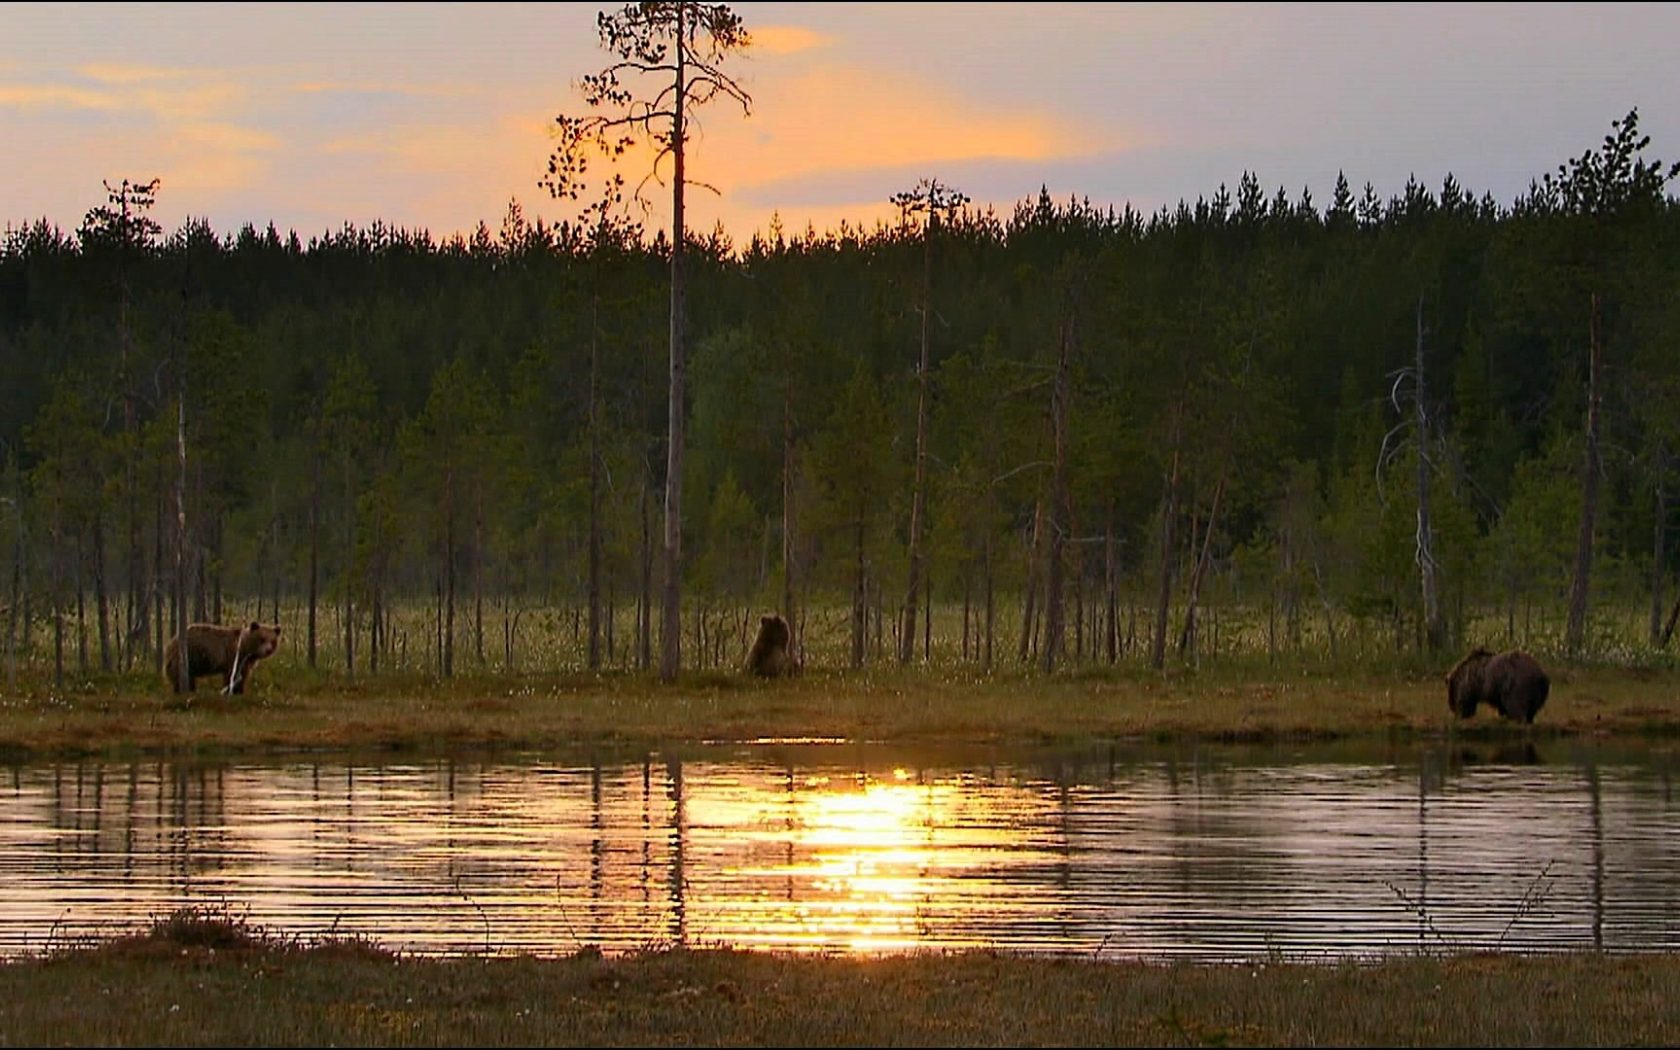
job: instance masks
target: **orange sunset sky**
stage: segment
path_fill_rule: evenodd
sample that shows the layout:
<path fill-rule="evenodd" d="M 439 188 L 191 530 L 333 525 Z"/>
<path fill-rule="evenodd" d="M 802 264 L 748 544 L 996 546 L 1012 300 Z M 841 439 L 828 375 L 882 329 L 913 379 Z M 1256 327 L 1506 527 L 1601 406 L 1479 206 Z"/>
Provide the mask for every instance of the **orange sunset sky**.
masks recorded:
<path fill-rule="evenodd" d="M 1040 190 L 1146 211 L 1215 193 L 1251 170 L 1267 190 L 1327 203 L 1338 172 L 1389 197 L 1412 175 L 1434 191 L 1449 172 L 1466 188 L 1507 205 L 1535 179 L 1596 145 L 1635 106 L 1656 158 L 1680 159 L 1680 4 L 984 4 L 744 3 L 733 5 L 755 40 L 750 52 L 725 64 L 754 98 L 750 117 L 723 98 L 701 111 L 690 175 L 719 189 L 690 193 L 690 227 L 723 226 L 739 243 L 778 215 L 790 231 L 891 218 L 890 196 L 930 176 L 1004 211 Z M 530 218 L 562 219 L 575 213 L 541 188 L 555 115 L 587 113 L 575 81 L 610 61 L 594 30 L 599 4 L 186 4 L 3 3 L 0 17 L 0 226 L 46 219 L 70 231 L 105 197 L 102 181 L 162 179 L 155 215 L 168 233 L 191 215 L 225 236 L 247 223 L 310 235 L 378 221 L 448 236 L 485 222 L 495 231 L 513 199 Z"/>

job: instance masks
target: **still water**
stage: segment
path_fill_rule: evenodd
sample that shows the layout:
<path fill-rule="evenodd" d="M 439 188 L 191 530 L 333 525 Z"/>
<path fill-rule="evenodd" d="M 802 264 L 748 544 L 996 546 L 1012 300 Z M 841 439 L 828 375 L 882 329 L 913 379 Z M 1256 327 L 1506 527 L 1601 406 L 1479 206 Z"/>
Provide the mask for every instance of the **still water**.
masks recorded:
<path fill-rule="evenodd" d="M 84 763 L 25 765 L 0 772 L 0 956 L 134 928 L 187 903 L 223 909 L 284 936 L 357 935 L 407 953 L 570 953 L 587 944 L 611 952 L 676 945 L 854 953 L 982 947 L 1105 958 L 1328 959 L 1429 951 L 1680 950 L 1680 827 L 1673 750 L 1552 743 L 1500 751 L 1432 744 L 1356 753 L 1312 747 L 1110 746 L 1070 751 L 987 749 L 920 751 L 873 745 L 768 743 L 638 754 L 524 755 L 395 761 L 336 757 L 277 764 Z"/>

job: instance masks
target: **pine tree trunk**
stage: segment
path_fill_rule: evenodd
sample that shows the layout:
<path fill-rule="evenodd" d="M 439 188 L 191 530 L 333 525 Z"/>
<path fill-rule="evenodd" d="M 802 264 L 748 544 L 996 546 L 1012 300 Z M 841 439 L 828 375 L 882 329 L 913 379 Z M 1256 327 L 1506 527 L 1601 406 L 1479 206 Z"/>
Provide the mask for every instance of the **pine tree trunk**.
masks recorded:
<path fill-rule="evenodd" d="M 1666 479 L 1669 462 L 1667 443 L 1659 441 L 1657 452 L 1655 494 L 1655 523 L 1654 527 L 1649 634 L 1651 643 L 1657 646 L 1662 636 L 1662 617 L 1666 551 L 1667 516 Z"/>
<path fill-rule="evenodd" d="M 1425 395 L 1423 299 L 1419 296 L 1416 323 L 1415 376 L 1415 414 L 1417 448 L 1416 467 L 1417 499 L 1416 519 L 1417 525 L 1416 556 L 1420 571 L 1422 610 L 1422 640 L 1426 654 L 1440 651 L 1444 642 L 1444 627 L 1439 600 L 1433 544 L 1428 461 L 1429 428 L 1425 402 Z"/>
<path fill-rule="evenodd" d="M 794 469 L 795 465 L 792 414 L 792 376 L 786 380 L 784 391 L 784 412 L 782 470 L 782 508 L 783 610 L 794 636 L 790 642 L 791 651 L 797 656 L 801 649 L 799 630 L 800 621 L 796 604 L 795 572 L 797 543 L 794 497 L 795 486 Z"/>
<path fill-rule="evenodd" d="M 918 404 L 914 471 L 908 557 L 908 579 L 900 644 L 899 663 L 906 666 L 914 659 L 921 565 L 921 539 L 925 500 L 930 356 L 931 242 L 935 219 L 931 211 L 924 232 L 924 267 L 921 302 L 921 342 L 918 372 Z"/>
<path fill-rule="evenodd" d="M 1173 575 L 1176 540 L 1174 525 L 1177 514 L 1177 493 L 1179 482 L 1179 455 L 1175 448 L 1167 483 L 1167 488 L 1163 501 L 1159 579 L 1150 661 L 1153 669 L 1163 669 Z"/>
<path fill-rule="evenodd" d="M 1589 357 L 1589 383 L 1585 441 L 1586 447 L 1582 483 L 1582 503 L 1573 574 L 1569 595 L 1568 614 L 1565 636 L 1565 648 L 1571 654 L 1578 654 L 1584 646 L 1586 617 L 1592 564 L 1601 468 L 1599 440 L 1602 393 L 1602 355 L 1600 297 L 1595 291 L 1591 298 Z"/>
<path fill-rule="evenodd" d="M 589 521 L 587 582 L 588 616 L 587 665 L 591 672 L 601 668 L 601 601 L 602 527 L 600 507 L 600 492 L 601 484 L 597 426 L 598 368 L 598 316 L 599 300 L 597 296 L 592 303 L 592 315 L 587 415 L 589 471 L 588 480 Z"/>
<path fill-rule="evenodd" d="M 686 84 L 686 7 L 678 5 L 675 51 L 676 66 L 671 147 L 673 155 L 673 202 L 668 413 L 669 426 L 665 499 L 662 625 L 660 680 L 670 682 L 676 678 L 681 668 L 681 532 L 685 429 L 685 394 L 684 179 Z"/>
<path fill-rule="evenodd" d="M 1045 610 L 1045 634 L 1041 660 L 1045 673 L 1054 672 L 1064 644 L 1065 616 L 1063 593 L 1064 555 L 1070 515 L 1067 470 L 1067 448 L 1071 391 L 1070 368 L 1073 318 L 1065 314 L 1061 328 L 1057 367 L 1052 385 L 1051 414 L 1053 452 L 1054 456 L 1047 559 Z"/>
<path fill-rule="evenodd" d="M 1211 541 L 1214 532 L 1226 482 L 1226 472 L 1222 469 L 1213 497 L 1199 552 L 1192 566 L 1184 619 L 1178 643 L 1179 658 L 1188 658 L 1194 651 L 1197 640 L 1199 593 L 1211 555 Z"/>
<path fill-rule="evenodd" d="M 312 463 L 309 512 L 309 569 L 306 638 L 306 665 L 313 670 L 317 665 L 317 617 L 319 578 L 320 463 L 321 457 L 318 449 L 314 454 Z"/>

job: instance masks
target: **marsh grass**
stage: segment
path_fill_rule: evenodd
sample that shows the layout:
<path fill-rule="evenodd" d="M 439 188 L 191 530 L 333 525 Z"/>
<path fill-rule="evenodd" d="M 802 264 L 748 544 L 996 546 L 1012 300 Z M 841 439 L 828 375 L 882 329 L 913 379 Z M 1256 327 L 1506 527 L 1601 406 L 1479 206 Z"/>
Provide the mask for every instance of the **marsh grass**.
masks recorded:
<path fill-rule="evenodd" d="M 0 963 L 0 1040 L 9 1045 L 361 1045 L 432 1046 L 615 1045 L 619 1046 L 1162 1045 L 1673 1045 L 1680 1036 L 1680 959 L 1670 956 L 1434 954 L 1327 964 L 1267 960 L 1227 965 L 1115 962 L 973 952 L 865 958 L 657 948 L 610 957 L 589 946 L 554 959 L 492 954 L 444 959 L 406 957 L 361 940 L 301 940 L 276 934 L 227 911 L 200 908 L 163 916 L 141 931 Z"/>
<path fill-rule="evenodd" d="M 43 675 L 23 678 L 0 694 L 0 756 L 12 759 L 142 753 L 271 753 L 332 750 L 425 751 L 541 749 L 604 744 L 663 746 L 684 742 L 786 740 L 884 740 L 898 742 L 1068 743 L 1104 739 L 1206 738 L 1245 741 L 1438 736 L 1496 743 L 1588 735 L 1680 736 L 1680 671 L 1586 663 L 1552 663 L 1552 697 L 1533 727 L 1511 725 L 1486 712 L 1465 723 L 1449 718 L 1440 673 L 1407 666 L 1329 667 L 1310 662 L 1280 665 L 1240 662 L 1211 668 L 1155 672 L 1127 666 L 1046 674 L 923 668 L 812 669 L 797 678 L 763 681 L 729 670 L 690 672 L 668 685 L 643 672 L 461 674 L 448 679 L 416 674 L 349 677 L 288 667 L 267 668 L 243 697 L 224 697 L 209 689 L 178 698 L 151 675 L 106 675 L 58 690 Z"/>

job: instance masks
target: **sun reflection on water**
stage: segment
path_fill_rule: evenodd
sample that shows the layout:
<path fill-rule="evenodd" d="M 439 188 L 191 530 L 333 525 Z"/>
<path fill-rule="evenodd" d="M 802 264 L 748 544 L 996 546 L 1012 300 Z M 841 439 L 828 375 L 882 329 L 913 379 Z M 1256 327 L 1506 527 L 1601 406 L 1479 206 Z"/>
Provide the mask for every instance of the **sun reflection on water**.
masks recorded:
<path fill-rule="evenodd" d="M 1490 766 L 1454 772 L 1396 765 L 1099 763 L 1089 768 L 975 762 L 869 762 L 860 748 L 733 748 L 700 760 L 653 755 L 617 762 L 420 762 L 387 765 L 179 766 L 153 761 L 16 767 L 0 786 L 0 955 L 118 925 L 139 925 L 185 903 L 218 902 L 295 936 L 357 934 L 414 953 L 622 951 L 669 944 L 869 954 L 924 948 L 992 947 L 1038 951 L 1226 958 L 1293 948 L 1365 954 L 1433 947 L 1443 934 L 1464 945 L 1680 948 L 1680 840 L 1673 836 L 1667 773 L 1638 767 Z M 1513 911 L 1544 869 L 1546 902 L 1512 927 Z M 1503 817 L 1519 800 L 1527 817 L 1514 835 Z M 1425 923 L 1404 902 L 1428 909 Z"/>

